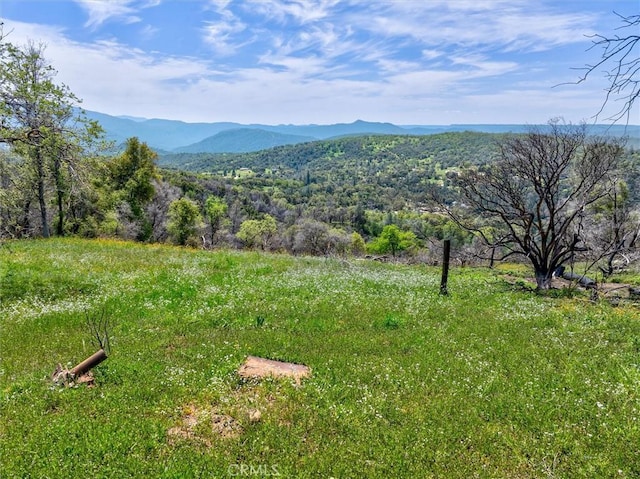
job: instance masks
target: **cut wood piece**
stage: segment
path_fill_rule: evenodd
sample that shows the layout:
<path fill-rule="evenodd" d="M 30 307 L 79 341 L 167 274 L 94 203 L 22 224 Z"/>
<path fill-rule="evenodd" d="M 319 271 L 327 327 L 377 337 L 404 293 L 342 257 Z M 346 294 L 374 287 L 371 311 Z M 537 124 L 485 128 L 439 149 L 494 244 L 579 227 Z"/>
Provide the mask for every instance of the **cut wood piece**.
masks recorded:
<path fill-rule="evenodd" d="M 99 364 L 107 358 L 105 351 L 101 349 L 71 369 L 70 373 L 75 377 L 79 376 L 88 371 Z"/>
<path fill-rule="evenodd" d="M 298 382 L 303 378 L 309 377 L 311 373 L 310 367 L 303 365 L 278 361 L 252 356 L 248 356 L 246 360 L 239 368 L 238 373 L 241 377 L 246 378 L 282 377 L 292 377 Z"/>

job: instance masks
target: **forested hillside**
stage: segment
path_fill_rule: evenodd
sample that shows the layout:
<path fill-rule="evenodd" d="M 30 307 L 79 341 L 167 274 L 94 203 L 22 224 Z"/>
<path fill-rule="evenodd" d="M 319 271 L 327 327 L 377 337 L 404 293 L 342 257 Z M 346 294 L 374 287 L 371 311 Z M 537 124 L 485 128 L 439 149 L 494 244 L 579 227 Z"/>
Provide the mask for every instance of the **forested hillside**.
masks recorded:
<path fill-rule="evenodd" d="M 459 226 L 432 200 L 434 195 L 448 197 L 448 203 L 456 203 L 455 177 L 465 167 L 491 164 L 506 134 L 459 132 L 424 136 L 372 135 L 311 142 L 240 154 L 166 154 L 159 157 L 143 143 L 130 139 L 125 152 L 113 158 L 98 156 L 85 160 L 82 170 L 88 182 L 77 183 L 69 176 L 69 190 L 63 194 L 63 225 L 53 218 L 57 233 L 87 236 L 117 236 L 145 241 L 168 241 L 207 247 L 222 246 L 245 247 L 315 254 L 371 252 L 401 254 L 429 253 L 444 238 L 453 239 L 457 256 L 472 258 L 481 254 L 472 234 Z M 19 190 L 11 179 L 21 171 L 14 156 L 5 154 L 2 164 L 3 196 L 12 199 L 4 204 L 0 213 L 3 237 L 35 236 L 39 234 L 38 210 L 29 190 Z M 629 210 L 635 209 L 640 199 L 639 152 L 628 148 L 623 159 L 627 166 L 623 171 Z M 389 246 L 389 234 L 396 239 L 397 247 Z"/>
<path fill-rule="evenodd" d="M 554 121 L 525 133 L 482 133 L 469 131 L 416 136 L 402 134 L 355 136 L 319 140 L 244 153 L 159 154 L 137 137 L 128 138 L 121 149 L 104 143 L 105 131 L 76 107 L 77 99 L 67 87 L 54 84 L 54 71 L 42 61 L 42 50 L 35 45 L 24 49 L 0 43 L 0 52 L 7 67 L 0 72 L 3 120 L 0 133 L 0 215 L 0 238 L 65 236 L 116 237 L 148 242 L 165 242 L 209 248 L 220 247 L 248 248 L 316 255 L 368 253 L 431 260 L 438 257 L 440 239 L 452 239 L 458 258 L 486 260 L 488 246 L 493 259 L 496 250 L 508 256 L 516 244 L 519 256 L 530 257 L 534 247 L 551 251 L 549 244 L 529 244 L 531 238 L 544 243 L 549 238 L 561 238 L 560 250 L 573 254 L 599 251 L 596 261 L 608 255 L 610 272 L 614 256 L 637 246 L 640 196 L 639 152 L 615 137 L 598 136 L 601 131 Z M 377 129 L 398 131 L 393 125 L 358 122 L 348 125 L 312 126 L 318 133 Z M 171 123 L 166 135 L 176 135 L 189 125 Z M 42 79 L 31 96 L 29 78 Z M 516 237 L 532 225 L 536 221 L 535 234 Z M 256 132 L 246 131 L 247 150 Z M 286 126 L 284 135 L 298 131 L 292 126 Z M 142 122 L 149 129 L 154 122 Z"/>
<path fill-rule="evenodd" d="M 158 162 L 161 167 L 203 174 L 208 178 L 212 176 L 224 180 L 231 180 L 235 184 L 259 189 L 272 184 L 290 201 L 296 204 L 314 204 L 325 202 L 342 207 L 362 206 L 368 209 L 390 212 L 413 212 L 425 206 L 427 195 L 434 185 L 441 186 L 448 184 L 447 178 L 464 166 L 490 164 L 498 150 L 499 142 L 506 135 L 471 132 L 461 132 L 421 136 L 406 136 L 389 135 L 354 137 L 284 146 L 247 154 L 167 154 L 160 156 Z M 631 197 L 631 203 L 636 204 L 640 199 L 640 176 L 637 170 L 639 152 L 629 148 L 625 160 L 632 166 L 624 170 Z"/>
<path fill-rule="evenodd" d="M 439 164 L 445 168 L 464 164 L 479 164 L 488 160 L 495 151 L 496 140 L 503 135 L 472 132 L 461 132 L 420 136 L 398 135 L 374 135 L 350 137 L 283 146 L 246 154 L 163 154 L 159 160 L 160 166 L 174 167 L 191 171 L 206 171 L 213 172 L 241 168 L 249 168 L 255 171 L 280 170 L 282 175 L 286 175 L 306 169 L 319 172 L 324 170 L 336 168 L 350 168 L 358 176 L 374 176 L 394 164 L 393 168 L 421 168 L 428 164 Z"/>
<path fill-rule="evenodd" d="M 468 236 L 442 215 L 436 215 L 424 222 L 429 206 L 428 196 L 431 190 L 447 183 L 446 173 L 455 171 L 459 166 L 489 162 L 497 146 L 496 141 L 501 135 L 465 132 L 422 136 L 380 136 L 352 137 L 285 146 L 248 154 L 194 154 L 165 155 L 159 158 L 159 165 L 173 170 L 163 173 L 171 183 L 176 184 L 203 203 L 205 195 L 213 191 L 224 192 L 231 207 L 239 199 L 243 210 L 251 216 L 270 214 L 289 228 L 296 220 L 306 218 L 323 223 L 323 228 L 338 228 L 359 233 L 366 239 L 376 237 L 387 224 L 395 223 L 411 231 L 424 242 L 445 225 L 450 229 L 456 230 L 460 238 Z"/>
<path fill-rule="evenodd" d="M 247 154 L 225 154 L 165 155 L 158 158 L 160 166 L 236 179 L 244 184 L 265 184 L 275 180 L 284 180 L 279 187 L 288 200 L 296 204 L 318 205 L 323 204 L 329 208 L 361 206 L 366 209 L 386 212 L 407 210 L 413 211 L 424 205 L 426 194 L 432 185 L 446 181 L 446 173 L 464 165 L 489 163 L 497 147 L 496 141 L 501 135 L 464 132 L 460 133 L 446 133 L 428 136 L 398 136 L 394 135 L 354 137 L 284 146 Z M 319 216 L 325 222 L 324 215 Z"/>

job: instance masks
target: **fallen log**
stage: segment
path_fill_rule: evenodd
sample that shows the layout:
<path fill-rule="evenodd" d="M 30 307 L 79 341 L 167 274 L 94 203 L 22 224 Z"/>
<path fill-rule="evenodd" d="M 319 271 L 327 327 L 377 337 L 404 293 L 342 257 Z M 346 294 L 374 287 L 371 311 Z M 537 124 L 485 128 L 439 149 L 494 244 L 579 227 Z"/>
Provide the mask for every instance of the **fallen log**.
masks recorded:
<path fill-rule="evenodd" d="M 591 288 L 596 286 L 596 282 L 592 279 L 586 276 L 570 272 L 564 271 L 562 274 L 562 278 L 572 281 L 576 281 L 582 286 L 586 288 Z"/>

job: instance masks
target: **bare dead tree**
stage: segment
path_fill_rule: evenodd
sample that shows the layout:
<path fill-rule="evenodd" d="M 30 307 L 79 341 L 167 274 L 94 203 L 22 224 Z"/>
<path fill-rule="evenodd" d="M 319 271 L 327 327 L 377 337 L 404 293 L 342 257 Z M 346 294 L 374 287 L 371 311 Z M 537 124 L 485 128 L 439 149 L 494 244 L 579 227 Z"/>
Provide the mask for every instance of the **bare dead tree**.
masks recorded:
<path fill-rule="evenodd" d="M 615 122 L 625 119 L 629 124 L 634 105 L 640 95 L 640 53 L 639 49 L 640 35 L 640 15 L 633 15 L 625 16 L 615 13 L 620 17 L 622 24 L 617 30 L 625 33 L 608 36 L 597 34 L 589 36 L 593 43 L 589 50 L 596 49 L 601 49 L 601 55 L 600 60 L 593 64 L 587 64 L 584 68 L 585 73 L 580 77 L 577 83 L 582 83 L 592 74 L 602 69 L 610 85 L 605 90 L 605 99 L 595 118 L 601 115 L 607 105 L 611 100 L 624 102 L 622 107 L 608 119 Z M 632 119 L 637 120 L 637 116 Z"/>
<path fill-rule="evenodd" d="M 593 214 L 588 217 L 585 226 L 592 233 L 589 237 L 586 245 L 588 249 L 587 260 L 587 268 L 597 265 L 604 278 L 611 276 L 621 264 L 627 266 L 630 262 L 634 252 L 636 243 L 640 237 L 640 223 L 635 212 L 631 208 L 631 204 L 629 200 L 629 191 L 625 181 L 613 176 L 613 184 L 607 195 L 591 207 Z"/>
<path fill-rule="evenodd" d="M 616 169 L 624 147 L 620 140 L 591 137 L 587 134 L 585 126 L 564 125 L 552 120 L 547 131 L 533 128 L 525 135 L 514 135 L 501 140 L 496 160 L 481 168 L 467 168 L 458 175 L 457 184 L 465 204 L 457 213 L 450 206 L 447 211 L 460 225 L 476 233 L 488 243 L 507 251 L 500 259 L 513 255 L 523 256 L 531 262 L 539 289 L 549 289 L 554 270 L 583 248 L 583 237 L 589 233 L 582 230 L 583 220 L 589 206 L 609 194 L 609 177 Z M 475 220 L 469 221 L 461 217 L 460 210 Z M 491 233 L 487 233 L 486 224 L 492 224 Z"/>

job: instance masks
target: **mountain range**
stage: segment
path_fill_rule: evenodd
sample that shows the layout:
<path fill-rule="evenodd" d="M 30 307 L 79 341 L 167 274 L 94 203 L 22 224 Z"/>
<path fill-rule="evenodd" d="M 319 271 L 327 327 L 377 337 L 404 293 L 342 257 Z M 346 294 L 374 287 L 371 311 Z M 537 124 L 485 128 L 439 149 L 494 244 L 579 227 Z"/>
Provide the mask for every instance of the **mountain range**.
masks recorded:
<path fill-rule="evenodd" d="M 175 120 L 149 119 L 120 116 L 114 116 L 92 111 L 85 111 L 87 118 L 100 122 L 106 133 L 106 138 L 120 146 L 128 138 L 135 136 L 160 153 L 242 153 L 262 150 L 274 147 L 342 137 L 378 134 L 407 135 L 428 135 L 437 133 L 467 131 L 491 133 L 522 133 L 529 129 L 530 125 L 465 124 L 455 125 L 410 125 L 400 126 L 389 123 L 377 122 L 370 122 L 359 120 L 352 123 L 342 123 L 327 125 L 282 125 L 244 124 L 229 122 L 199 123 L 188 123 Z M 617 136 L 629 136 L 631 145 L 640 146 L 640 125 L 591 125 L 590 130 L 595 133 Z"/>

